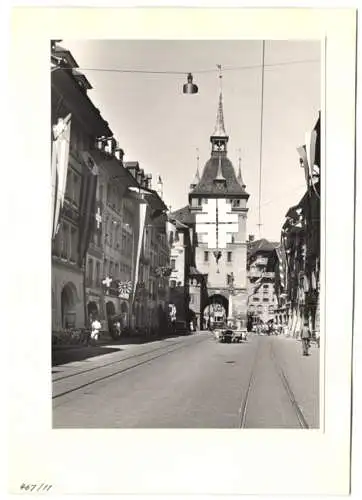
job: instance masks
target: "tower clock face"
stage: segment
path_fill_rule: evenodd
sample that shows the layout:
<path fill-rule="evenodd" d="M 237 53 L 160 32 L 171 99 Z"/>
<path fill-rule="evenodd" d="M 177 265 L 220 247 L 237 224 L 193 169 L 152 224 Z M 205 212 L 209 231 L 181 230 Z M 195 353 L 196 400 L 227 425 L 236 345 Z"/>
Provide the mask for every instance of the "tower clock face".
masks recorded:
<path fill-rule="evenodd" d="M 206 234 L 205 241 L 210 249 L 221 249 L 226 248 L 228 234 L 238 232 L 238 215 L 231 212 L 231 206 L 226 199 L 209 199 L 208 204 L 203 206 L 203 212 L 196 214 L 196 232 Z"/>

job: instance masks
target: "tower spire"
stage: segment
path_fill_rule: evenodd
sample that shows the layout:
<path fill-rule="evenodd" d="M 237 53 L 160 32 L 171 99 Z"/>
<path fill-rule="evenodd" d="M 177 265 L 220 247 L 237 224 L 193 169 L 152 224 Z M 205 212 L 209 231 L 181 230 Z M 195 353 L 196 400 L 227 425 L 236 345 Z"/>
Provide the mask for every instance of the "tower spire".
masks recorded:
<path fill-rule="evenodd" d="M 222 88 L 222 78 L 221 65 L 217 65 L 219 72 L 220 91 L 219 98 L 215 128 L 210 140 L 212 144 L 212 154 L 222 153 L 226 154 L 226 149 L 227 143 L 229 138 L 225 130 L 224 119 L 223 107 Z"/>
<path fill-rule="evenodd" d="M 197 154 L 197 158 L 196 156 L 197 162 L 197 166 L 195 175 L 193 180 L 191 184 L 190 185 L 190 189 L 194 189 L 199 183 L 200 182 L 199 165 L 199 148 L 196 148 Z"/>
<path fill-rule="evenodd" d="M 219 81 L 220 87 L 219 102 L 218 106 L 216 122 L 215 129 L 213 135 L 213 136 L 220 137 L 224 137 L 227 135 L 225 130 L 224 119 L 223 109 L 222 94 L 222 71 L 220 63 L 219 65 L 218 63 L 217 67 L 219 71 Z"/>
<path fill-rule="evenodd" d="M 241 170 L 241 151 L 239 148 L 238 153 L 239 151 L 238 164 L 238 171 L 237 180 L 240 185 L 244 188 L 246 187 L 246 186 L 243 180 Z"/>
<path fill-rule="evenodd" d="M 223 107 L 222 96 L 222 92 L 220 91 L 218 108 L 215 128 L 213 134 L 213 136 L 218 137 L 226 137 L 227 135 L 225 129 L 224 120 Z"/>

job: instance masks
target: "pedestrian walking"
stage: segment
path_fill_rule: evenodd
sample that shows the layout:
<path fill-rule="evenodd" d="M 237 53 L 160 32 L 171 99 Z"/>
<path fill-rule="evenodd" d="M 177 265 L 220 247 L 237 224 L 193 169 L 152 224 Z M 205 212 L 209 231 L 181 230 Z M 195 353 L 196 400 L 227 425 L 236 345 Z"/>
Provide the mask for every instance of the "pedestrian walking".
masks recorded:
<path fill-rule="evenodd" d="M 308 356 L 309 354 L 310 341 L 311 337 L 311 333 L 309 327 L 308 322 L 305 321 L 302 329 L 301 336 L 302 345 L 303 353 L 304 356 Z"/>
<path fill-rule="evenodd" d="M 99 333 L 101 328 L 101 324 L 97 318 L 95 318 L 92 323 L 91 326 L 91 337 L 92 341 L 98 341 L 99 337 Z"/>

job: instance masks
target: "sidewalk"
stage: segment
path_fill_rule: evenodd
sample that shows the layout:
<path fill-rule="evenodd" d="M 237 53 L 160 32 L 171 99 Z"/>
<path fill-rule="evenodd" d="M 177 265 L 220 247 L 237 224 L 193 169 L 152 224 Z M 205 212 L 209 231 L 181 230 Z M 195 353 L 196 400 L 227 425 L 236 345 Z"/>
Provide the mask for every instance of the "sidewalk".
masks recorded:
<path fill-rule="evenodd" d="M 278 362 L 283 370 L 296 399 L 308 423 L 311 428 L 318 428 L 320 424 L 320 402 L 322 399 L 320 392 L 320 350 L 315 343 L 311 343 L 310 356 L 303 356 L 301 341 L 291 337 L 277 336 L 273 338 L 273 348 Z"/>
<path fill-rule="evenodd" d="M 60 351 L 78 349 L 91 348 L 105 346 L 115 346 L 127 344 L 138 344 L 147 343 L 172 337 L 175 335 L 162 335 L 162 334 L 151 336 L 122 336 L 118 339 L 114 339 L 107 333 L 103 333 L 98 340 L 92 345 L 91 343 L 88 345 L 84 343 L 74 344 L 56 344 L 52 345 L 52 351 Z"/>

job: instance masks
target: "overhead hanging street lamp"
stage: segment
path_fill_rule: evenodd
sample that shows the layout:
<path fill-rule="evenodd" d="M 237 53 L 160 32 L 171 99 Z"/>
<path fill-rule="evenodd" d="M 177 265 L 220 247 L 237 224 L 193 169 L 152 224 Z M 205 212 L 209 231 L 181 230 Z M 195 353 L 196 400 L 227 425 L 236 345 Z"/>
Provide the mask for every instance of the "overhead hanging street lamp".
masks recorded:
<path fill-rule="evenodd" d="M 188 73 L 187 79 L 187 83 L 183 85 L 183 93 L 186 94 L 194 94 L 198 93 L 198 86 L 193 83 L 193 77 L 191 73 Z"/>

